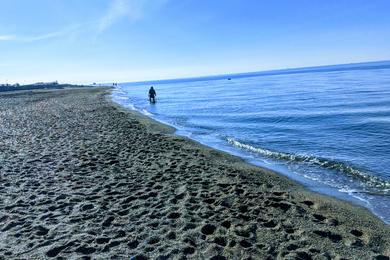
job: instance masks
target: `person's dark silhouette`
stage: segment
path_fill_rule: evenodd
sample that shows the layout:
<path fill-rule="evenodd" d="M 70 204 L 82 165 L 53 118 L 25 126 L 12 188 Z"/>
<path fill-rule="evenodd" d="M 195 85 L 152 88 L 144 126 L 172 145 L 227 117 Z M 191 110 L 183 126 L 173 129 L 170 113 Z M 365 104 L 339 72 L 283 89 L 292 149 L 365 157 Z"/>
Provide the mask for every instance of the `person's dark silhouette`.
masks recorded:
<path fill-rule="evenodd" d="M 155 100 L 156 92 L 153 87 L 153 85 L 149 90 L 149 100 L 151 103 L 155 103 Z"/>

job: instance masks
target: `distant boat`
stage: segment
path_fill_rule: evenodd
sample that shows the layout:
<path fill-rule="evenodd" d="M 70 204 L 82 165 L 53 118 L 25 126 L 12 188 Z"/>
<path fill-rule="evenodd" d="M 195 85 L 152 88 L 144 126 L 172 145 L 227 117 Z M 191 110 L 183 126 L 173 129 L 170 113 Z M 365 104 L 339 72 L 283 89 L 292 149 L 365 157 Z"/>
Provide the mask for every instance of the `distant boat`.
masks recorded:
<path fill-rule="evenodd" d="M 228 80 L 231 80 L 231 78 L 228 78 Z"/>

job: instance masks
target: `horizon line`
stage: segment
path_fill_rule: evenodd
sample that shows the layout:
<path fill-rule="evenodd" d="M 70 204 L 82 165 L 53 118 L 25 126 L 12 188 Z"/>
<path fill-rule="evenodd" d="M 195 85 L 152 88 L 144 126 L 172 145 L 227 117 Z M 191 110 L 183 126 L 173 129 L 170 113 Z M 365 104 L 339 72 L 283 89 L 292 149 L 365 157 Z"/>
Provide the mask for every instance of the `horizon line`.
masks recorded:
<path fill-rule="evenodd" d="M 165 84 L 170 82 L 168 81 L 175 81 L 196 80 L 201 81 L 207 79 L 218 79 L 229 76 L 237 78 L 261 76 L 262 75 L 287 74 L 296 74 L 301 73 L 312 72 L 318 69 L 324 69 L 324 71 L 333 71 L 331 70 L 325 70 L 328 68 L 338 66 L 351 66 L 363 64 L 382 63 L 390 62 L 390 58 L 385 60 L 370 61 L 358 62 L 345 63 L 337 64 L 315 65 L 300 67 L 274 68 L 276 69 L 251 71 L 247 72 L 237 72 L 218 74 L 202 75 L 196 76 L 192 76 L 180 78 L 165 78 L 153 80 L 129 81 L 120 82 L 98 83 L 99 85 L 116 83 L 114 84 L 130 84 L 153 83 L 158 83 Z M 345 70 L 357 69 L 364 69 L 362 68 L 345 68 Z M 390 69 L 390 63 L 389 66 Z"/>
<path fill-rule="evenodd" d="M 379 63 L 390 63 L 390 58 L 385 60 L 369 61 L 355 62 L 336 64 L 317 65 L 313 65 L 301 67 L 293 67 L 279 68 L 264 70 L 260 70 L 244 72 L 235 72 L 218 74 L 200 75 L 184 77 L 178 77 L 155 79 L 146 80 L 126 81 L 116 82 L 118 81 L 102 82 L 96 82 L 84 83 L 80 82 L 76 83 L 70 83 L 66 81 L 56 81 L 61 84 L 82 85 L 112 85 L 113 83 L 118 84 L 144 84 L 149 83 L 151 84 L 156 83 L 163 84 L 194 80 L 197 81 L 201 81 L 213 79 L 213 80 L 222 79 L 225 77 L 232 78 L 238 78 L 251 77 L 272 75 L 281 74 L 295 74 L 313 72 L 319 70 L 318 72 L 332 71 L 336 70 L 340 70 L 340 68 L 336 68 L 334 67 L 351 66 L 364 64 L 368 64 L 361 68 L 346 67 L 342 70 L 357 70 L 366 68 L 372 68 L 368 65 Z M 22 85 L 29 85 L 39 83 L 46 83 L 48 82 L 40 80 L 41 81 L 26 83 Z M 0 85 L 12 84 L 4 82 L 5 83 L 0 83 Z M 13 84 L 18 84 L 18 82 L 14 82 Z M 388 66 L 390 69 L 390 64 Z"/>

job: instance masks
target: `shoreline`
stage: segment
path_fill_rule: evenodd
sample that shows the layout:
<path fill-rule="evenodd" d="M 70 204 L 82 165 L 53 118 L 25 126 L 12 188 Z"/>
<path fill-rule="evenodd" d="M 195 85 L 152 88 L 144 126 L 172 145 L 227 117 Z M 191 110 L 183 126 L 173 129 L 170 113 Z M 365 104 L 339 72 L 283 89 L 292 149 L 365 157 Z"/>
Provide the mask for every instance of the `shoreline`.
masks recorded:
<path fill-rule="evenodd" d="M 247 166 L 257 168 L 263 171 L 271 173 L 286 179 L 286 181 L 291 183 L 301 189 L 301 192 L 306 192 L 328 199 L 348 204 L 353 207 L 361 208 L 363 211 L 367 211 L 368 213 L 390 228 L 390 223 L 385 222 L 381 217 L 377 215 L 368 208 L 364 206 L 362 201 L 339 192 L 334 188 L 326 186 L 323 192 L 311 188 L 305 185 L 313 181 L 306 180 L 306 184 L 292 178 L 289 174 L 280 172 L 276 169 L 268 168 L 265 166 L 248 161 L 238 155 L 232 154 L 227 151 L 213 147 L 191 138 L 185 135 L 181 135 L 176 133 L 178 131 L 175 127 L 144 114 L 139 111 L 124 107 L 124 106 L 112 100 L 112 92 L 115 88 L 110 89 L 110 96 L 106 95 L 106 100 L 119 110 L 126 112 L 142 121 L 151 128 L 163 133 L 176 136 L 194 144 L 195 146 L 199 146 L 203 149 L 215 151 L 226 156 L 227 161 L 231 160 L 237 163 L 246 165 Z M 330 191 L 337 191 L 340 195 L 332 195 Z"/>
<path fill-rule="evenodd" d="M 220 151 L 242 159 L 244 163 L 250 164 L 260 168 L 265 169 L 286 177 L 294 182 L 315 193 L 321 194 L 327 197 L 331 197 L 343 201 L 347 202 L 359 207 L 362 207 L 368 210 L 387 225 L 390 225 L 390 220 L 385 211 L 371 203 L 370 200 L 354 193 L 353 189 L 350 189 L 351 192 L 347 191 L 342 191 L 338 188 L 317 180 L 314 180 L 305 176 L 299 175 L 288 169 L 287 165 L 268 164 L 264 163 L 261 159 L 251 156 L 251 151 L 248 152 L 249 149 L 245 147 L 242 149 L 238 148 L 236 144 L 232 145 L 231 140 L 238 142 L 234 138 L 220 139 L 213 137 L 203 139 L 192 135 L 193 131 L 185 126 L 176 126 L 168 122 L 164 121 L 163 116 L 151 113 L 148 108 L 139 104 L 137 108 L 131 103 L 124 102 L 121 100 L 125 97 L 117 93 L 125 90 L 121 88 L 113 88 L 109 101 L 110 101 L 126 110 L 130 110 L 132 113 L 139 114 L 141 118 L 145 117 L 167 127 L 173 128 L 173 134 L 188 139 L 206 147 Z M 349 167 L 347 163 L 345 163 L 344 167 Z M 246 144 L 239 144 L 240 145 L 246 146 Z M 258 147 L 250 147 L 255 149 Z M 284 151 L 278 151 L 282 153 Z M 301 171 L 303 174 L 305 171 Z M 340 163 L 336 160 L 335 162 Z M 230 147 L 227 143 L 231 145 Z"/>
<path fill-rule="evenodd" d="M 317 191 L 311 190 L 304 184 L 292 178 L 288 177 L 288 175 L 273 169 L 261 165 L 257 165 L 246 160 L 238 155 L 235 155 L 223 150 L 212 147 L 184 135 L 177 134 L 176 131 L 179 131 L 175 127 L 153 118 L 142 113 L 136 110 L 133 110 L 125 107 L 112 100 L 112 97 L 107 95 L 106 100 L 119 110 L 127 113 L 143 122 L 149 129 L 157 133 L 161 133 L 175 136 L 183 139 L 187 142 L 193 143 L 193 145 L 198 146 L 202 149 L 214 151 L 221 153 L 221 156 L 226 156 L 226 161 L 230 161 L 232 162 L 246 165 L 248 167 L 254 167 L 266 172 L 271 173 L 286 179 L 286 181 L 290 182 L 294 185 L 298 187 L 304 192 L 312 193 L 318 195 L 327 199 L 332 199 L 349 204 L 354 207 L 357 207 L 367 211 L 376 218 L 385 224 L 390 226 L 390 224 L 383 221 L 380 217 L 376 215 L 367 208 L 361 205 L 352 202 L 352 200 L 344 199 L 339 198 L 339 197 Z"/>
<path fill-rule="evenodd" d="M 108 94 L 110 89 L 94 89 L 60 90 L 0 96 L 0 100 L 5 124 L 13 120 L 7 112 L 12 111 L 20 121 L 9 125 L 16 133 L 8 133 L 4 126 L 1 132 L 9 137 L 0 136 L 5 156 L 1 157 L 2 183 L 0 193 L 5 199 L 4 205 L 0 204 L 0 221 L 4 226 L 0 240 L 0 257 L 25 257 L 38 258 L 54 256 L 73 257 L 87 255 L 94 257 L 107 257 L 111 255 L 122 257 L 136 256 L 177 258 L 183 256 L 191 258 L 222 256 L 226 258 L 237 258 L 248 257 L 269 258 L 308 257 L 317 259 L 358 257 L 379 259 L 390 255 L 390 228 L 365 208 L 307 190 L 304 186 L 277 173 L 248 164 L 242 159 L 206 146 L 188 138 L 174 135 L 172 128 L 136 112 L 130 111 L 111 100 Z M 18 124 L 23 125 L 30 136 L 15 128 Z M 37 175 L 43 184 L 29 185 Z M 43 155 L 34 152 L 34 147 L 43 149 Z M 28 124 L 25 117 L 33 114 Z"/>

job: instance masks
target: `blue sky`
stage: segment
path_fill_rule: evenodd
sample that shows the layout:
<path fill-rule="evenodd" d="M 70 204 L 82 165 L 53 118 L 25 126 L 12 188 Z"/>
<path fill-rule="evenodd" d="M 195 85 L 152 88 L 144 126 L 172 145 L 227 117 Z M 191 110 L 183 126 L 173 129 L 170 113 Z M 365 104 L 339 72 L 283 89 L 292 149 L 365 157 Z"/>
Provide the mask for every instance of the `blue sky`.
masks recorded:
<path fill-rule="evenodd" d="M 101 82 L 118 82 L 175 78 L 309 66 L 383 60 L 390 60 L 390 0 L 328 0 L 324 1 L 300 0 L 122 0 L 0 0 L 0 82 L 18 82 L 23 83 L 58 80 L 62 82 L 82 83 Z"/>

